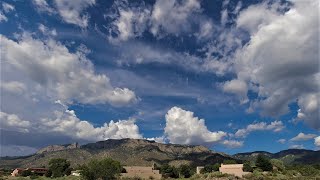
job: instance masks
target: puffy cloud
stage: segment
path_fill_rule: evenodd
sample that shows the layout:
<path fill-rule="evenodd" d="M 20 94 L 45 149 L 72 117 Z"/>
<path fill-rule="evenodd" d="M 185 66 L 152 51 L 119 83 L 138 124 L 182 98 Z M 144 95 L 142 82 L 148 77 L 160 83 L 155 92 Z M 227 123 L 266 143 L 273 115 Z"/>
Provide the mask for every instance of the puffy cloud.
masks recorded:
<path fill-rule="evenodd" d="M 1 35 L 2 42 L 0 47 L 6 51 L 1 51 L 1 55 L 6 63 L 3 65 L 3 69 L 13 68 L 19 71 L 23 76 L 27 77 L 37 85 L 39 89 L 45 90 L 51 98 L 61 100 L 64 102 L 71 103 L 74 101 L 87 104 L 108 103 L 118 106 L 127 104 L 136 100 L 135 93 L 126 88 L 113 88 L 107 75 L 95 75 L 92 63 L 88 60 L 80 53 L 70 53 L 66 47 L 53 40 L 49 40 L 45 42 L 35 39 L 29 36 L 25 36 L 18 42 L 13 41 Z M 4 86 L 6 88 L 13 88 L 13 84 Z"/>
<path fill-rule="evenodd" d="M 34 0 L 32 1 L 33 3 L 36 7 L 38 11 L 43 12 L 48 12 L 49 14 L 53 14 L 57 12 L 52 8 L 49 5 L 46 0 Z"/>
<path fill-rule="evenodd" d="M 55 0 L 55 4 L 57 8 L 59 14 L 66 23 L 68 23 L 80 26 L 80 27 L 85 28 L 88 26 L 89 15 L 85 14 L 85 15 L 81 12 L 90 6 L 91 6 L 95 4 L 95 0 L 86 0 L 78 1 L 60 0 Z"/>
<path fill-rule="evenodd" d="M 4 12 L 8 13 L 8 12 L 16 10 L 14 9 L 16 8 L 12 5 L 5 2 L 2 2 L 2 5 Z"/>
<path fill-rule="evenodd" d="M 198 0 L 176 1 L 178 0 L 157 0 L 153 8 L 151 19 L 151 28 L 150 30 L 152 34 L 157 35 L 164 33 L 168 33 L 177 35 L 181 33 L 181 31 L 189 31 L 191 28 L 191 24 L 190 17 L 195 13 L 200 12 L 201 8 L 200 1 Z"/>
<path fill-rule="evenodd" d="M 25 120 L 21 120 L 17 115 L 13 114 L 8 114 L 4 112 L 0 112 L 0 125 L 1 123 L 0 129 L 4 129 L 15 130 L 19 131 L 28 132 L 28 130 L 30 126 L 31 123 L 30 122 Z"/>
<path fill-rule="evenodd" d="M 192 28 L 192 24 L 198 26 L 199 32 L 194 34 L 201 39 L 211 37 L 211 31 L 213 28 L 212 22 L 201 16 L 200 19 L 201 5 L 199 0 L 189 0 L 185 1 L 171 0 L 157 0 L 154 5 L 150 7 L 141 2 L 138 6 L 130 3 L 127 1 L 115 1 L 115 2 L 112 8 L 116 11 L 116 15 L 112 14 L 108 14 L 105 16 L 111 18 L 112 23 L 109 29 L 110 33 L 109 40 L 113 42 L 125 41 L 131 38 L 140 36 L 145 31 L 149 31 L 156 37 L 162 37 L 168 34 L 175 35 L 179 35 L 187 32 L 191 32 Z M 195 16 L 200 16 L 196 20 Z"/>
<path fill-rule="evenodd" d="M 252 132 L 257 131 L 263 131 L 267 130 L 275 132 L 277 132 L 281 131 L 284 127 L 283 123 L 280 121 L 274 121 L 269 124 L 268 124 L 265 122 L 256 123 L 250 124 L 244 129 L 240 129 L 236 131 L 235 136 L 238 137 L 245 137 Z"/>
<path fill-rule="evenodd" d="M 207 129 L 204 119 L 200 119 L 194 116 L 193 112 L 184 110 L 178 107 L 173 107 L 167 112 L 166 117 L 165 135 L 168 140 L 172 143 L 177 144 L 198 144 L 209 145 L 216 142 L 220 141 L 223 137 L 227 135 L 225 132 L 220 131 L 216 132 L 212 132 Z"/>
<path fill-rule="evenodd" d="M 298 117 L 303 120 L 312 127 L 318 129 L 320 128 L 319 115 L 319 102 L 320 96 L 318 83 L 320 78 L 318 56 L 319 58 L 318 39 L 319 35 L 318 20 L 319 1 L 294 1 L 292 6 L 284 6 L 277 4 L 268 5 L 263 4 L 253 6 L 241 12 L 237 20 L 237 25 L 247 30 L 250 34 L 250 41 L 236 52 L 235 57 L 234 68 L 238 79 L 248 83 L 258 85 L 253 89 L 258 95 L 258 99 L 254 101 L 253 109 L 262 109 L 262 115 L 276 117 L 285 114 L 289 112 L 288 104 L 298 102 L 300 109 Z M 286 8 L 289 9 L 282 13 L 278 13 Z"/>
<path fill-rule="evenodd" d="M 130 7 L 129 6 L 128 2 L 116 1 L 113 7 L 118 15 L 114 16 L 113 14 L 105 16 L 111 18 L 113 22 L 111 24 L 110 29 L 110 33 L 112 34 L 116 34 L 117 36 L 116 37 L 112 36 L 112 35 L 108 37 L 111 42 L 114 42 L 125 41 L 129 39 L 134 37 L 141 36 L 144 31 L 146 30 L 151 12 L 151 10 L 146 7 L 143 3 L 138 6 Z"/>
<path fill-rule="evenodd" d="M 286 143 L 286 139 L 281 139 L 277 140 L 277 142 L 282 144 Z"/>
<path fill-rule="evenodd" d="M 314 134 L 309 134 L 299 133 L 299 134 L 291 139 L 289 140 L 292 141 L 304 141 L 312 139 L 316 137 L 316 135 Z"/>
<path fill-rule="evenodd" d="M 56 30 L 54 29 L 50 30 L 49 28 L 42 24 L 39 24 L 38 28 L 40 32 L 44 33 L 42 34 L 49 36 L 47 35 L 52 36 L 56 36 L 57 34 Z"/>
<path fill-rule="evenodd" d="M 57 111 L 55 113 L 56 117 L 52 119 L 50 118 L 45 118 L 40 120 L 39 129 L 44 132 L 57 132 L 62 133 L 69 136 L 81 139 L 97 141 L 97 140 L 112 139 L 133 138 L 137 139 L 141 139 L 143 137 L 139 133 L 139 128 L 135 123 L 135 119 L 124 120 L 120 120 L 117 122 L 111 121 L 107 123 L 100 127 L 95 127 L 87 121 L 83 121 L 77 118 L 74 111 L 66 109 L 65 112 Z"/>
<path fill-rule="evenodd" d="M 241 97 L 241 103 L 244 103 L 248 102 L 247 93 L 248 90 L 247 83 L 241 80 L 233 79 L 235 80 L 228 81 L 223 84 L 223 91 L 226 92 L 236 94 L 240 97 Z"/>
<path fill-rule="evenodd" d="M 316 137 L 314 139 L 314 144 L 319 147 L 320 147 L 320 136 Z"/>
<path fill-rule="evenodd" d="M 1 89 L 8 92 L 16 94 L 21 94 L 26 90 L 26 86 L 22 83 L 17 81 L 10 81 L 8 82 L 2 82 L 0 85 Z"/>
<path fill-rule="evenodd" d="M 238 148 L 243 146 L 243 141 L 229 140 L 225 140 L 220 143 L 227 147 L 232 148 Z"/>

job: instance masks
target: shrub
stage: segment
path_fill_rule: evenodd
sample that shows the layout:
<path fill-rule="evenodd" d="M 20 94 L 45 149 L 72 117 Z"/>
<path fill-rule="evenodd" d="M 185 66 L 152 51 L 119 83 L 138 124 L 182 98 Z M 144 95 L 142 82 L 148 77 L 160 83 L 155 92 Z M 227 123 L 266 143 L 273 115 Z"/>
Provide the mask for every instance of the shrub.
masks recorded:
<path fill-rule="evenodd" d="M 180 176 L 181 174 L 184 178 L 188 178 L 192 176 L 193 174 L 193 173 L 190 166 L 186 165 L 181 165 L 179 168 Z"/>
<path fill-rule="evenodd" d="M 52 171 L 50 169 L 45 173 L 45 177 L 51 177 L 52 175 Z"/>
<path fill-rule="evenodd" d="M 260 154 L 259 154 L 256 161 L 256 165 L 257 167 L 262 169 L 264 171 L 271 171 L 273 168 L 271 163 L 269 159 L 264 156 Z"/>
<path fill-rule="evenodd" d="M 70 162 L 65 159 L 59 158 L 55 159 L 51 159 L 49 162 L 49 169 L 52 173 L 52 176 L 55 177 L 61 177 L 65 175 L 66 175 L 67 170 L 70 166 Z"/>
<path fill-rule="evenodd" d="M 117 176 L 121 173 L 122 169 L 122 167 L 118 161 L 115 161 L 109 158 L 105 158 L 107 159 L 99 160 L 91 160 L 88 164 L 81 167 L 81 174 L 83 178 L 89 180 L 102 179 L 106 179 L 110 180 L 112 179 L 116 179 L 116 175 Z"/>
<path fill-rule="evenodd" d="M 31 174 L 33 173 L 29 170 L 24 170 L 23 172 L 22 170 L 21 176 L 25 177 L 33 175 Z"/>
<path fill-rule="evenodd" d="M 275 168 L 279 171 L 283 171 L 285 168 L 283 161 L 276 159 L 271 159 L 270 162 L 274 168 Z"/>
<path fill-rule="evenodd" d="M 165 164 L 161 166 L 160 170 L 161 174 L 163 174 L 164 177 L 178 178 L 179 177 L 179 173 L 177 169 L 178 168 L 176 168 L 173 166 L 167 165 L 169 164 Z"/>
<path fill-rule="evenodd" d="M 247 163 L 244 163 L 243 167 L 243 171 L 246 172 L 253 172 L 253 168 L 251 167 L 250 163 L 246 162 Z"/>

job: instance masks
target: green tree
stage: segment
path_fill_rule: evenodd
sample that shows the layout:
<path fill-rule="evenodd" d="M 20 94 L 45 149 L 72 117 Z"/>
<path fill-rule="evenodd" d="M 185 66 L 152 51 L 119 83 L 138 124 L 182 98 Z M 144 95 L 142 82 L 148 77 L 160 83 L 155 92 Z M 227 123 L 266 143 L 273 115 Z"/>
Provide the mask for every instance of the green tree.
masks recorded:
<path fill-rule="evenodd" d="M 116 177 L 120 174 L 123 169 L 120 163 L 120 162 L 113 160 L 109 158 L 105 158 L 107 159 L 97 160 L 91 160 L 87 165 L 83 165 L 81 168 L 82 171 L 81 172 L 82 177 L 87 180 L 105 179 L 107 180 L 116 179 Z"/>
<path fill-rule="evenodd" d="M 205 165 L 203 169 L 202 168 L 201 173 L 210 173 L 214 171 L 219 171 L 219 167 L 222 166 L 218 163 L 217 163 L 213 165 Z"/>
<path fill-rule="evenodd" d="M 188 165 L 181 165 L 179 168 L 180 175 L 184 177 L 184 178 L 188 178 L 192 176 L 193 174 L 191 167 Z"/>
<path fill-rule="evenodd" d="M 270 160 L 261 154 L 259 154 L 256 160 L 256 166 L 264 171 L 270 171 L 274 168 L 273 167 L 271 163 Z"/>
<path fill-rule="evenodd" d="M 285 166 L 283 162 L 283 161 L 276 159 L 271 159 L 270 161 L 273 167 L 275 167 L 278 171 L 282 171 L 285 170 Z"/>
<path fill-rule="evenodd" d="M 23 172 L 22 170 L 21 176 L 25 177 L 33 175 L 31 174 L 33 173 L 29 170 L 24 170 Z"/>
<path fill-rule="evenodd" d="M 246 172 L 253 172 L 253 168 L 251 166 L 249 162 L 245 162 L 243 166 L 243 171 Z"/>
<path fill-rule="evenodd" d="M 65 175 L 66 175 L 67 170 L 70 166 L 70 162 L 65 159 L 59 158 L 55 159 L 51 159 L 49 162 L 49 169 L 52 173 L 52 177 L 61 177 Z"/>
<path fill-rule="evenodd" d="M 52 175 L 52 171 L 50 170 L 48 170 L 45 174 L 46 177 L 51 177 Z"/>
<path fill-rule="evenodd" d="M 179 176 L 179 174 L 178 169 L 173 166 L 167 165 L 169 164 L 165 164 L 161 166 L 160 171 L 162 175 L 163 173 L 164 177 L 178 178 Z"/>

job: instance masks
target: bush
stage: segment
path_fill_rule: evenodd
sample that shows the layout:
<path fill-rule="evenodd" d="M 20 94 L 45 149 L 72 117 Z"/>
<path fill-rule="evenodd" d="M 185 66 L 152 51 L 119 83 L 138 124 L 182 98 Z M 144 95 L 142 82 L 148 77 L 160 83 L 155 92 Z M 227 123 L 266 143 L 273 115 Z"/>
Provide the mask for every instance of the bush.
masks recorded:
<path fill-rule="evenodd" d="M 91 160 L 88 164 L 81 167 L 81 176 L 85 179 L 89 180 L 102 179 L 106 179 L 110 180 L 112 179 L 116 179 L 116 175 L 117 176 L 121 173 L 122 169 L 122 167 L 118 161 L 115 161 L 109 158 L 105 158 L 107 159 L 99 160 Z"/>
<path fill-rule="evenodd" d="M 257 167 L 262 169 L 264 171 L 271 171 L 273 168 L 271 163 L 269 159 L 264 156 L 260 154 L 259 154 L 256 161 L 256 165 Z"/>
<path fill-rule="evenodd" d="M 188 178 L 192 176 L 193 174 L 193 173 L 190 166 L 186 165 L 181 165 L 179 168 L 180 176 L 181 174 L 184 178 Z"/>
<path fill-rule="evenodd" d="M 68 170 L 70 166 L 70 162 L 65 159 L 59 158 L 55 159 L 51 159 L 49 162 L 49 169 L 52 173 L 52 177 L 61 177 L 65 175 L 66 175 L 67 171 Z"/>
<path fill-rule="evenodd" d="M 160 170 L 161 174 L 163 174 L 164 177 L 178 178 L 179 177 L 179 173 L 177 169 L 178 168 L 176 168 L 173 166 L 167 165 L 169 164 L 165 164 L 161 166 Z"/>
<path fill-rule="evenodd" d="M 247 163 L 244 163 L 243 167 L 243 171 L 246 172 L 253 172 L 253 168 L 251 167 L 250 163 L 246 162 Z"/>
<path fill-rule="evenodd" d="M 271 159 L 270 161 L 273 167 L 277 169 L 278 171 L 282 171 L 286 169 L 285 168 L 283 161 L 276 159 Z"/>
<path fill-rule="evenodd" d="M 24 170 L 23 172 L 22 170 L 21 176 L 25 177 L 33 175 L 31 174 L 33 173 L 29 170 Z"/>
<path fill-rule="evenodd" d="M 45 173 L 45 177 L 51 177 L 52 175 L 52 171 L 50 169 Z"/>

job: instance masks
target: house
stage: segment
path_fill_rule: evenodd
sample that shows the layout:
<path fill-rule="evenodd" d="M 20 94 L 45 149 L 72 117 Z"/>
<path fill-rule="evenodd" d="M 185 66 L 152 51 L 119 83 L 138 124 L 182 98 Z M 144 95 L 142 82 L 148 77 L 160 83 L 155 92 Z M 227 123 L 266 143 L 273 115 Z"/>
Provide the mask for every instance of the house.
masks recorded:
<path fill-rule="evenodd" d="M 126 166 L 122 167 L 126 170 L 126 173 L 121 173 L 122 178 L 123 177 L 130 178 L 138 177 L 144 179 L 159 179 L 159 180 L 163 177 L 162 176 L 159 171 L 160 170 L 156 170 L 152 167 L 136 166 Z"/>
<path fill-rule="evenodd" d="M 20 168 L 16 168 L 16 170 L 15 168 L 11 174 L 11 176 L 17 177 L 15 176 L 20 176 L 21 174 L 25 169 Z"/>
<path fill-rule="evenodd" d="M 244 172 L 243 169 L 243 164 L 221 164 L 220 168 L 219 166 L 219 171 L 222 173 L 235 175 L 236 176 L 241 177 L 246 174 L 248 174 L 248 172 Z"/>
<path fill-rule="evenodd" d="M 31 172 L 35 174 L 40 175 L 40 176 L 45 175 L 48 170 L 49 169 L 43 168 L 25 168 L 27 169 L 20 168 L 16 168 L 11 174 L 11 175 L 16 177 L 17 176 L 21 176 L 22 172 L 29 170 Z"/>
<path fill-rule="evenodd" d="M 197 174 L 201 174 L 201 170 L 205 168 L 202 166 L 197 166 L 196 168 L 196 172 Z"/>
<path fill-rule="evenodd" d="M 74 176 L 80 176 L 81 174 L 80 170 L 74 170 L 76 171 L 71 171 L 71 175 Z"/>

